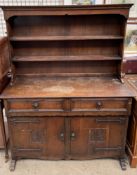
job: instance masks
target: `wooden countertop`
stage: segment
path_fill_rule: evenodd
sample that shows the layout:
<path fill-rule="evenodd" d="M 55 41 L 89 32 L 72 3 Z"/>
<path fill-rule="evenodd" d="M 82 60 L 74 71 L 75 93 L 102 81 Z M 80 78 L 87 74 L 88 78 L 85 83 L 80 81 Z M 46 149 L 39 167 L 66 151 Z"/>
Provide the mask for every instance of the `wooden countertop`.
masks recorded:
<path fill-rule="evenodd" d="M 118 79 L 110 77 L 105 78 L 93 77 L 42 77 L 16 77 L 15 81 L 13 86 L 8 85 L 3 92 L 0 97 L 5 99 L 8 98 L 34 98 L 55 97 L 53 98 L 60 97 L 133 97 L 133 94 L 126 85 L 121 83 Z"/>

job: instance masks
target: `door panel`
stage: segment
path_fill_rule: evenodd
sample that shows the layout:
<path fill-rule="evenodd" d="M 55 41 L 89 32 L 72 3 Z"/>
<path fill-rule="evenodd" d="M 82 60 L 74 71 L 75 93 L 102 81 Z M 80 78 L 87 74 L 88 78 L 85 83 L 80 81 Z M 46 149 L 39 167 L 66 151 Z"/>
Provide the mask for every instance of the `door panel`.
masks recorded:
<path fill-rule="evenodd" d="M 70 125 L 71 131 L 71 135 L 70 133 L 71 139 L 70 137 L 71 141 L 70 151 L 71 157 L 75 159 L 80 158 L 91 158 L 110 157 L 119 156 L 123 153 L 125 145 L 125 140 L 126 132 L 125 134 L 128 119 L 125 117 L 122 118 L 118 117 L 74 117 L 76 118 L 71 118 L 71 127 Z"/>
<path fill-rule="evenodd" d="M 59 159 L 64 158 L 64 137 L 60 136 L 61 134 L 65 132 L 64 127 L 64 118 L 60 117 L 33 117 L 15 117 L 13 118 L 9 118 L 10 129 L 11 135 L 11 142 L 12 152 L 14 152 L 14 155 L 24 157 L 35 158 L 39 157 L 40 158 L 55 158 Z"/>
<path fill-rule="evenodd" d="M 64 139 L 65 133 L 64 122 L 64 118 L 62 117 L 50 117 L 48 118 L 47 133 L 47 148 L 48 146 L 47 153 L 48 157 L 60 157 L 64 158 L 64 145 L 65 137 Z"/>

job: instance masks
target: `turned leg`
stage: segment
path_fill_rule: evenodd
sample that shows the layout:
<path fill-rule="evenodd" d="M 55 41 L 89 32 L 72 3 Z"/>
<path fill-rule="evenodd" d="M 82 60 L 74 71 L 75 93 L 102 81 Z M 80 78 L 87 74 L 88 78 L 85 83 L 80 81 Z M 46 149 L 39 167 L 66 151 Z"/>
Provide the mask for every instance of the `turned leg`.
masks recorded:
<path fill-rule="evenodd" d="M 6 149 L 5 152 L 5 162 L 8 162 L 9 158 L 8 149 Z"/>
<path fill-rule="evenodd" d="M 121 168 L 122 170 L 126 170 L 127 168 L 127 160 L 126 156 L 124 157 L 119 159 Z"/>
<path fill-rule="evenodd" d="M 5 146 L 5 162 L 8 162 L 9 158 L 8 148 L 9 140 L 10 139 L 8 139 Z"/>
<path fill-rule="evenodd" d="M 5 162 L 8 162 L 9 158 L 8 147 L 8 142 L 5 142 L 4 146 L 5 148 Z"/>
<path fill-rule="evenodd" d="M 14 171 L 15 169 L 16 164 L 16 160 L 14 160 L 12 159 L 10 163 L 10 168 L 9 166 L 10 171 Z"/>

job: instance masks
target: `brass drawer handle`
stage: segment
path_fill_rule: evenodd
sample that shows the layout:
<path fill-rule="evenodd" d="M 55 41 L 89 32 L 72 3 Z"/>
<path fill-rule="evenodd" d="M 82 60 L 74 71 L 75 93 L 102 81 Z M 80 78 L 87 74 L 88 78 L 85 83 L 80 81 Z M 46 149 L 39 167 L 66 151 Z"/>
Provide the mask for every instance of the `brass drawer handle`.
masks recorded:
<path fill-rule="evenodd" d="M 38 109 L 39 105 L 39 103 L 38 102 L 34 102 L 33 101 L 32 106 L 34 109 Z"/>
<path fill-rule="evenodd" d="M 99 111 L 101 109 L 103 105 L 102 102 L 98 101 L 96 104 L 96 107 Z"/>
<path fill-rule="evenodd" d="M 76 139 L 76 135 L 75 132 L 71 132 L 71 136 L 70 134 L 71 140 L 75 140 Z"/>

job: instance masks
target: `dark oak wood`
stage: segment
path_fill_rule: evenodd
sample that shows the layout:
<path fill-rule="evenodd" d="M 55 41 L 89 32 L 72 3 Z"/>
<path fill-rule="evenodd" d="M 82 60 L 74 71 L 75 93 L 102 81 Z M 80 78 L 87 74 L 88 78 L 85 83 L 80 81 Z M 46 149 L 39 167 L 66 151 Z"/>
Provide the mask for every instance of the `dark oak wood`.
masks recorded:
<path fill-rule="evenodd" d="M 58 115 L 63 116 L 70 115 L 68 116 L 73 116 L 77 115 L 81 116 L 100 115 L 98 116 L 109 115 L 126 115 L 130 114 L 131 103 L 131 99 L 127 98 L 76 98 L 56 98 L 36 99 L 32 99 L 28 98 L 30 99 L 8 99 L 5 103 L 7 114 L 10 114 L 10 116 L 22 116 L 23 113 L 23 116 L 33 116 L 37 113 L 37 116 L 54 116 Z"/>
<path fill-rule="evenodd" d="M 83 118 L 77 117 L 79 118 L 72 118 L 71 121 L 71 134 L 70 132 L 71 138 L 70 155 L 75 159 L 86 157 L 90 159 L 91 158 L 111 157 L 115 157 L 119 156 L 123 153 L 124 149 L 123 144 L 124 146 L 124 141 L 125 129 L 127 126 L 128 121 L 127 118 L 117 117 L 119 118 L 107 117 L 100 117 L 102 118 L 96 117 L 89 117 Z"/>
<path fill-rule="evenodd" d="M 131 4 L 124 5 L 108 5 L 86 6 L 65 6 L 51 7 L 47 6 L 43 7 L 2 7 L 7 26 L 10 62 L 12 68 L 8 75 L 11 79 L 10 84 L 8 84 L 0 96 L 4 103 L 9 126 L 11 150 L 11 158 L 12 158 L 10 170 L 14 170 L 15 166 L 16 160 L 23 158 L 34 158 L 54 160 L 67 159 L 84 159 L 107 158 L 116 158 L 120 159 L 120 163 L 123 170 L 125 170 L 125 150 L 127 126 L 129 117 L 131 113 L 132 98 L 133 94 L 125 84 L 122 84 L 124 72 L 123 59 L 123 52 L 126 24 Z"/>
<path fill-rule="evenodd" d="M 104 5 L 95 5 L 73 6 L 75 5 L 69 6 L 71 5 L 63 6 L 28 6 L 30 7 L 22 6 L 1 6 L 2 8 L 5 12 L 5 19 L 9 19 L 9 18 L 17 15 L 18 16 L 22 16 L 23 13 L 25 17 L 26 16 L 53 16 L 76 15 L 83 15 L 104 14 L 119 14 L 125 17 L 126 18 L 128 18 L 129 14 L 129 8 L 134 4 L 106 4 Z M 27 10 L 27 14 L 26 12 Z"/>
<path fill-rule="evenodd" d="M 70 147 L 68 151 L 70 159 L 89 159 L 105 157 L 119 157 L 123 154 L 125 129 L 127 126 L 128 118 L 122 116 L 117 118 L 115 117 L 74 117 L 70 118 L 69 136 L 70 142 Z M 14 154 L 14 159 L 25 158 L 60 159 L 64 159 L 65 151 L 66 147 L 65 146 L 66 135 L 66 132 L 64 126 L 64 120 L 67 120 L 63 117 L 35 117 L 31 118 L 31 117 L 14 117 L 7 119 L 9 120 L 11 135 L 12 143 L 12 150 Z M 56 122 L 56 127 L 54 127 L 53 122 Z M 113 128 L 111 133 L 110 128 Z"/>
<path fill-rule="evenodd" d="M 7 87 L 1 95 L 1 97 L 6 99 L 9 98 L 41 98 L 48 97 L 46 98 L 54 97 L 52 98 L 62 97 L 66 98 L 71 97 L 108 97 L 106 98 L 113 97 L 129 97 L 133 96 L 132 92 L 123 84 L 122 84 L 118 78 L 114 77 L 91 77 L 49 77 L 41 76 L 41 78 L 38 74 L 37 76 L 17 76 L 13 86 L 8 85 Z"/>
<path fill-rule="evenodd" d="M 31 118 L 32 117 L 21 117 L 19 118 L 9 118 L 9 122 L 11 134 L 11 144 L 13 153 L 13 157 L 16 159 L 20 157 L 21 158 L 38 158 L 57 159 L 64 159 L 65 143 L 64 145 L 65 139 L 65 138 L 64 118 L 60 117 L 38 117 L 40 118 L 35 117 Z M 55 128 L 54 123 L 56 123 L 56 127 Z"/>

